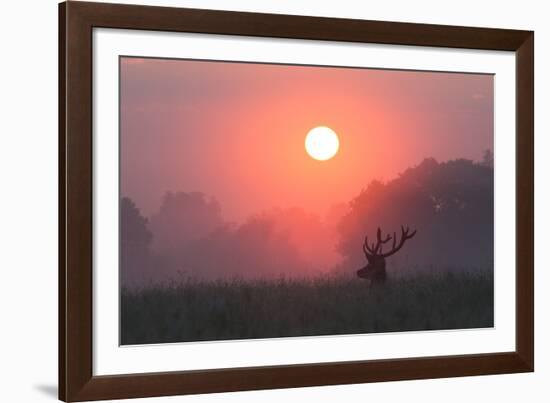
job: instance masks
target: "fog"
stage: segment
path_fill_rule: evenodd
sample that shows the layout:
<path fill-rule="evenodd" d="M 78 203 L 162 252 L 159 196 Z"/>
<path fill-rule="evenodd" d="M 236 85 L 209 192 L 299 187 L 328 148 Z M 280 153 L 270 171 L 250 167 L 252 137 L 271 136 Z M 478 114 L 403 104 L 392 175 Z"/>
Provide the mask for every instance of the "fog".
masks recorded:
<path fill-rule="evenodd" d="M 131 287 L 192 277 L 207 280 L 238 278 L 245 279 L 300 278 L 330 274 L 354 276 L 356 270 L 366 264 L 361 245 L 366 234 L 373 238 L 378 227 L 386 234 L 400 233 L 401 224 L 417 230 L 417 236 L 406 244 L 400 252 L 388 259 L 388 274 L 396 276 L 423 270 L 470 270 L 492 267 L 493 251 L 493 178 L 492 155 L 489 151 L 481 162 L 461 159 L 439 163 L 433 159 L 426 159 L 387 182 L 371 181 L 357 191 L 356 196 L 345 203 L 333 205 L 325 216 L 309 212 L 307 206 L 268 208 L 251 215 L 240 222 L 232 222 L 224 218 L 224 202 L 204 193 L 170 189 L 162 196 L 159 210 L 146 217 L 133 200 L 123 195 L 121 201 L 121 277 L 123 286 Z"/>

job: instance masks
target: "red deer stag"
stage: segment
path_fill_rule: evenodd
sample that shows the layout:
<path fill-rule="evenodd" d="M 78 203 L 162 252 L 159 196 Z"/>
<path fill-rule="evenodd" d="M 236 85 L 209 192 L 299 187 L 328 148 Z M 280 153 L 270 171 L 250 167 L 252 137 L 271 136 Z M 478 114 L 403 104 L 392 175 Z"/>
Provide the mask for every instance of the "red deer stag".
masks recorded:
<path fill-rule="evenodd" d="M 398 244 L 395 232 L 392 237 L 388 235 L 384 238 L 382 238 L 381 228 L 378 228 L 377 233 L 377 240 L 376 245 L 374 242 L 369 245 L 367 235 L 365 238 L 363 246 L 363 251 L 366 257 L 368 264 L 364 267 L 357 271 L 357 276 L 364 279 L 368 279 L 372 285 L 379 284 L 384 284 L 386 280 L 386 263 L 385 259 L 399 251 L 407 240 L 412 238 L 416 235 L 416 230 L 409 234 L 409 228 L 401 226 L 401 238 Z M 393 245 L 391 250 L 386 253 L 383 252 L 383 245 L 392 240 L 393 238 Z"/>

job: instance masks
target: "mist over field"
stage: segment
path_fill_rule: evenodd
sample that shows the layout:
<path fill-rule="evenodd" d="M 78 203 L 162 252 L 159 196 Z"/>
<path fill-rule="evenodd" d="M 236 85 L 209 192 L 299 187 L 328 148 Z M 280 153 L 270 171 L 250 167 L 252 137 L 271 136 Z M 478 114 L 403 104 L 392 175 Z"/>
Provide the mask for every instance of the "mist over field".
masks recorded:
<path fill-rule="evenodd" d="M 224 220 L 222 202 L 198 192 L 167 192 L 163 197 L 160 209 L 150 217 L 144 217 L 134 202 L 128 198 L 121 199 L 121 276 L 123 287 L 130 288 L 166 282 L 183 276 L 200 280 L 239 279 L 302 278 L 321 274 L 354 275 L 366 262 L 361 246 L 365 235 L 373 236 L 379 226 L 387 234 L 399 233 L 401 224 L 417 229 L 417 235 L 400 252 L 388 260 L 388 276 L 400 277 L 436 267 L 442 270 L 461 271 L 492 267 L 493 245 L 493 171 L 489 154 L 484 161 L 454 160 L 441 163 L 429 158 L 387 182 L 372 181 L 350 201 L 336 205 L 323 217 L 307 212 L 305 207 L 278 208 L 254 214 L 239 224 Z"/>

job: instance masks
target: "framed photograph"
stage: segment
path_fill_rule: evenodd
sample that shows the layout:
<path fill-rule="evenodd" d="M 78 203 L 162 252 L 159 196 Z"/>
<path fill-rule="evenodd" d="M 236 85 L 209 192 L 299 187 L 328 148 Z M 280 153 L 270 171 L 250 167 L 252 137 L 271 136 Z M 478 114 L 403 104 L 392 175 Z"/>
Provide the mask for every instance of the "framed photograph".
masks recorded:
<path fill-rule="evenodd" d="M 64 402 L 523 372 L 534 371 L 533 262 L 533 80 L 534 32 L 525 31 L 66 1 L 59 5 L 59 396 Z"/>

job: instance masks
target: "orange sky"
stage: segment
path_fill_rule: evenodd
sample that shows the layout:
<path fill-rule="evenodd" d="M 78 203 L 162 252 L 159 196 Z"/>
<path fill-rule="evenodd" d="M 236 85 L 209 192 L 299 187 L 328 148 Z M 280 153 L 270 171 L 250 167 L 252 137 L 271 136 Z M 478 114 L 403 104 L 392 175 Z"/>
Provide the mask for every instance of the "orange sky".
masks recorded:
<path fill-rule="evenodd" d="M 484 149 L 493 149 L 493 76 L 466 74 L 235 63 L 123 58 L 121 64 L 121 181 L 122 195 L 131 197 L 147 216 L 158 209 L 162 195 L 167 191 L 199 191 L 219 199 L 225 219 L 240 221 L 252 214 L 275 207 L 301 207 L 310 212 L 322 215 L 334 204 L 350 201 L 372 179 L 391 179 L 406 168 L 417 164 L 429 156 L 442 161 L 456 158 L 481 159 Z M 332 160 L 316 162 L 304 150 L 304 139 L 309 129 L 320 125 L 331 127 L 340 137 L 340 150 Z"/>

